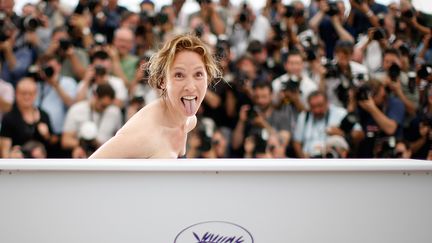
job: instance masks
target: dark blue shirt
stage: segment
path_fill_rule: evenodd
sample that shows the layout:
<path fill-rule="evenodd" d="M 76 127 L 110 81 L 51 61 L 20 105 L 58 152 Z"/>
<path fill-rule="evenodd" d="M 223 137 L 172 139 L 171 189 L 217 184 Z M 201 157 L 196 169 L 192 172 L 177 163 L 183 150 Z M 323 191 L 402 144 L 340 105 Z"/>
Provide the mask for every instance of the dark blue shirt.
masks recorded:
<path fill-rule="evenodd" d="M 354 14 L 352 28 L 354 29 L 355 35 L 354 37 L 357 38 L 358 35 L 362 33 L 366 33 L 369 28 L 373 26 L 370 22 L 368 17 L 359 10 L 357 9 L 353 9 Z M 373 4 L 369 6 L 370 10 L 376 15 L 380 13 L 382 13 L 386 14 L 387 12 L 387 7 L 384 5 L 377 3 L 373 3 Z"/>

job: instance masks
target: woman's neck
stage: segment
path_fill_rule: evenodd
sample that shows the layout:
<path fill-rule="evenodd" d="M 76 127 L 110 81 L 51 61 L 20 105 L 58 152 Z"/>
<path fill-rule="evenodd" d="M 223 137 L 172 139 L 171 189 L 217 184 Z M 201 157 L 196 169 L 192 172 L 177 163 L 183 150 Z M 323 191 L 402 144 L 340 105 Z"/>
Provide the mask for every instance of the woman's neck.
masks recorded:
<path fill-rule="evenodd" d="M 163 125 L 174 128 L 182 127 L 186 124 L 187 118 L 187 117 L 182 116 L 179 111 L 174 109 L 168 100 L 161 98 L 160 102 L 161 102 L 163 108 L 163 115 L 161 116 L 166 117 L 161 121 L 165 121 Z"/>

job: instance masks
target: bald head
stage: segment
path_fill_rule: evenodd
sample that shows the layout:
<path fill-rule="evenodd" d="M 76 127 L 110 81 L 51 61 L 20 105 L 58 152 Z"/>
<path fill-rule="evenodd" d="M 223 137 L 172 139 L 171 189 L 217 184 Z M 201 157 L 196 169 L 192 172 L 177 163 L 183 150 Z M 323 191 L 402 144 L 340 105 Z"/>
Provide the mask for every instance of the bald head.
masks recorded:
<path fill-rule="evenodd" d="M 113 44 L 118 50 L 121 56 L 125 56 L 130 53 L 130 52 L 133 48 L 134 40 L 135 36 L 131 29 L 124 27 L 117 29 L 114 34 Z"/>

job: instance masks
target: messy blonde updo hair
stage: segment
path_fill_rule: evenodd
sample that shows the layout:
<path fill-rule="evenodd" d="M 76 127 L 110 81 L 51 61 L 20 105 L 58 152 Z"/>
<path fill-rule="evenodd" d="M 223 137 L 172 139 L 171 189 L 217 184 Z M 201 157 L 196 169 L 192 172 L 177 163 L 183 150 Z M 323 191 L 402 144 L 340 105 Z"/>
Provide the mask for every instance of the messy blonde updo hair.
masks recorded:
<path fill-rule="evenodd" d="M 217 79 L 221 77 L 221 72 L 211 52 L 204 42 L 196 36 L 189 34 L 181 34 L 166 42 L 162 48 L 150 58 L 147 67 L 149 74 L 148 84 L 153 88 L 164 91 L 163 84 L 168 71 L 171 67 L 177 54 L 183 51 L 191 51 L 201 55 L 207 74 L 208 80 L 208 84 L 212 84 Z"/>

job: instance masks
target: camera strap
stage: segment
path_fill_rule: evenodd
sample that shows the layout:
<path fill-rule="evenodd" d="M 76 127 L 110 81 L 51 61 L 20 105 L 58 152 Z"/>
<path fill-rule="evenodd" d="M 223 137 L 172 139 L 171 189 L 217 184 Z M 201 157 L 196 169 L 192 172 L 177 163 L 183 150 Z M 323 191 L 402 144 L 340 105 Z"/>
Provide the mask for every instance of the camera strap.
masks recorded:
<path fill-rule="evenodd" d="M 308 121 L 311 115 L 311 112 L 309 111 L 308 110 L 305 116 L 304 125 L 302 133 L 302 140 L 304 144 L 306 134 L 306 130 L 308 125 Z M 325 115 L 324 120 L 324 127 L 327 128 L 329 122 L 330 106 L 329 108 Z M 313 128 L 313 124 L 312 122 L 311 129 Z"/>

